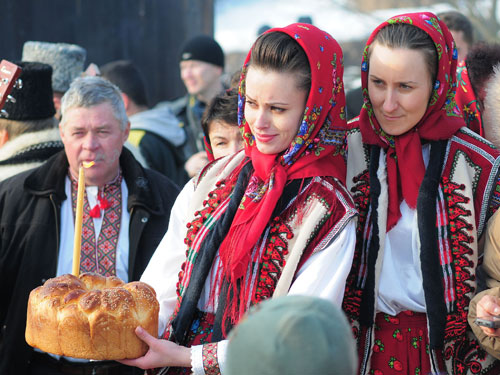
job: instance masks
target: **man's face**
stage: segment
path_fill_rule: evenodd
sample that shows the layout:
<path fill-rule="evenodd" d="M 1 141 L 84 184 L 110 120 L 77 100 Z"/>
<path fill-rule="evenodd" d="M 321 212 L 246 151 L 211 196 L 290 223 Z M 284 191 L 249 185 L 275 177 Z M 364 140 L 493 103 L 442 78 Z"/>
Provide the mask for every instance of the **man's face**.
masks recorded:
<path fill-rule="evenodd" d="M 450 30 L 456 45 L 458 56 L 458 61 L 461 61 L 465 60 L 467 54 L 469 49 L 469 45 L 465 40 L 463 31 L 451 30 Z"/>
<path fill-rule="evenodd" d="M 88 108 L 79 107 L 71 108 L 66 111 L 60 129 L 61 136 L 72 174 L 76 177 L 83 162 L 95 161 L 92 167 L 85 169 L 86 186 L 102 186 L 111 181 L 117 176 L 119 169 L 119 157 L 130 130 L 130 123 L 125 130 L 121 130 L 119 121 L 114 116 L 111 104 L 105 102 Z"/>
<path fill-rule="evenodd" d="M 211 90 L 215 86 L 219 84 L 219 81 L 222 74 L 222 68 L 212 64 L 197 60 L 189 60 L 185 61 L 180 61 L 180 67 L 181 77 L 189 94 L 194 95 L 204 95 L 204 93 Z"/>

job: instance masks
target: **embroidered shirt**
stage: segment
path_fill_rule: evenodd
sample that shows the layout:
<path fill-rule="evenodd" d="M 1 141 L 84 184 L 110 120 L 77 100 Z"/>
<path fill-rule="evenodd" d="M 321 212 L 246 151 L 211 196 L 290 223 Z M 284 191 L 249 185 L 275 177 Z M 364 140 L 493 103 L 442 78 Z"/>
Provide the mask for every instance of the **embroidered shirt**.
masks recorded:
<path fill-rule="evenodd" d="M 61 218 L 60 241 L 57 272 L 56 276 L 72 272 L 73 249 L 74 231 L 74 223 L 71 200 L 67 199 L 61 204 Z M 129 227 L 130 215 L 127 209 L 128 190 L 124 178 L 121 183 L 122 195 L 122 208 L 121 223 L 122 223 L 118 239 L 116 261 L 116 275 L 125 282 L 128 282 L 129 235 Z M 90 206 L 93 207 L 97 202 L 97 188 L 90 186 L 86 190 Z M 97 218 L 93 218 L 95 230 L 97 236 L 100 231 L 102 223 L 102 217 Z M 65 188 L 65 193 L 67 197 L 71 197 L 71 185 L 69 177 L 66 177 Z"/>

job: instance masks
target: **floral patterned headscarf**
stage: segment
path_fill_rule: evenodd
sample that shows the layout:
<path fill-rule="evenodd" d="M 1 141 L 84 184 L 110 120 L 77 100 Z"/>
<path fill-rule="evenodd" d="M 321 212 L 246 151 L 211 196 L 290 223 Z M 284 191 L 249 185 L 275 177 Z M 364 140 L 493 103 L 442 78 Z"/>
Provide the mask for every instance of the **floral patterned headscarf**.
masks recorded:
<path fill-rule="evenodd" d="M 416 209 L 418 191 L 425 173 L 425 166 L 422 154 L 422 140 L 428 141 L 449 139 L 459 128 L 465 126 L 464 121 L 456 110 L 455 101 L 457 55 L 452 36 L 445 24 L 434 14 L 426 12 L 397 15 L 391 18 L 376 28 L 369 38 L 363 54 L 361 70 L 364 104 L 359 117 L 361 134 L 364 143 L 380 146 L 386 150 L 387 171 L 389 191 L 389 203 L 387 225 L 387 232 L 395 225 L 401 216 L 400 205 L 404 198 L 410 208 Z M 368 81 L 369 69 L 368 52 L 379 31 L 387 26 L 401 23 L 415 26 L 427 33 L 434 43 L 436 49 L 438 64 L 437 75 L 426 111 L 418 123 L 410 131 L 398 136 L 392 136 L 385 133 L 378 123 L 371 104 L 368 91 Z"/>
<path fill-rule="evenodd" d="M 244 117 L 245 99 L 245 82 L 251 56 L 251 50 L 244 64 L 240 81 L 238 119 L 245 143 L 245 152 L 253 166 L 254 171 L 227 235 L 220 248 L 220 253 L 225 275 L 229 280 L 234 281 L 242 277 L 246 271 L 251 258 L 251 251 L 264 231 L 287 182 L 294 179 L 303 179 L 315 176 L 332 176 L 345 183 L 345 161 L 342 155 L 346 126 L 345 113 L 345 99 L 343 83 L 343 57 L 341 48 L 329 34 L 312 25 L 298 23 L 282 28 L 269 29 L 267 33 L 281 32 L 290 36 L 302 47 L 309 61 L 311 73 L 311 86 L 306 103 L 303 117 L 296 136 L 287 149 L 280 154 L 263 154 L 258 149 L 253 135 Z"/>

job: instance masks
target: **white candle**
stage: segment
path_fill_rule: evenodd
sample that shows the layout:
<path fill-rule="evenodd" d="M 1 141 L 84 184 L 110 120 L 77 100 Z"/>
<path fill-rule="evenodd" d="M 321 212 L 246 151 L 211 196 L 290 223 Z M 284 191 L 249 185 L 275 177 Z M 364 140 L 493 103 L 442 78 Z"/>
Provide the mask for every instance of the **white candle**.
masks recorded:
<path fill-rule="evenodd" d="M 77 202 L 76 207 L 74 235 L 74 240 L 73 263 L 72 272 L 74 276 L 79 276 L 80 263 L 81 245 L 82 222 L 83 218 L 83 207 L 85 187 L 85 180 L 84 167 L 80 166 L 79 170 L 78 187 Z"/>
<path fill-rule="evenodd" d="M 75 226 L 73 261 L 72 274 L 78 277 L 79 275 L 80 264 L 82 235 L 83 207 L 85 188 L 85 176 L 84 169 L 92 167 L 95 163 L 92 161 L 90 162 L 83 162 L 79 169 L 78 188 L 77 200 L 75 218 Z"/>

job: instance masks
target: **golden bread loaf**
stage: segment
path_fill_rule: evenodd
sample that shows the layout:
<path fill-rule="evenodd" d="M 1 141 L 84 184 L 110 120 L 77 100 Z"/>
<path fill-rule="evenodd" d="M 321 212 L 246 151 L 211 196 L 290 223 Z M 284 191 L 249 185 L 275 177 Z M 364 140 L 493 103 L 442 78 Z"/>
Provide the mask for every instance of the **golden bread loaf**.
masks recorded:
<path fill-rule="evenodd" d="M 44 285 L 32 290 L 29 296 L 25 337 L 29 345 L 50 353 L 79 358 L 102 360 L 111 360 L 140 357 L 146 353 L 148 348 L 146 344 L 135 335 L 135 327 L 140 326 L 157 338 L 159 305 L 153 288 L 142 282 L 125 283 L 117 277 L 106 277 L 92 273 L 82 273 L 79 278 L 69 274 L 47 280 Z"/>

